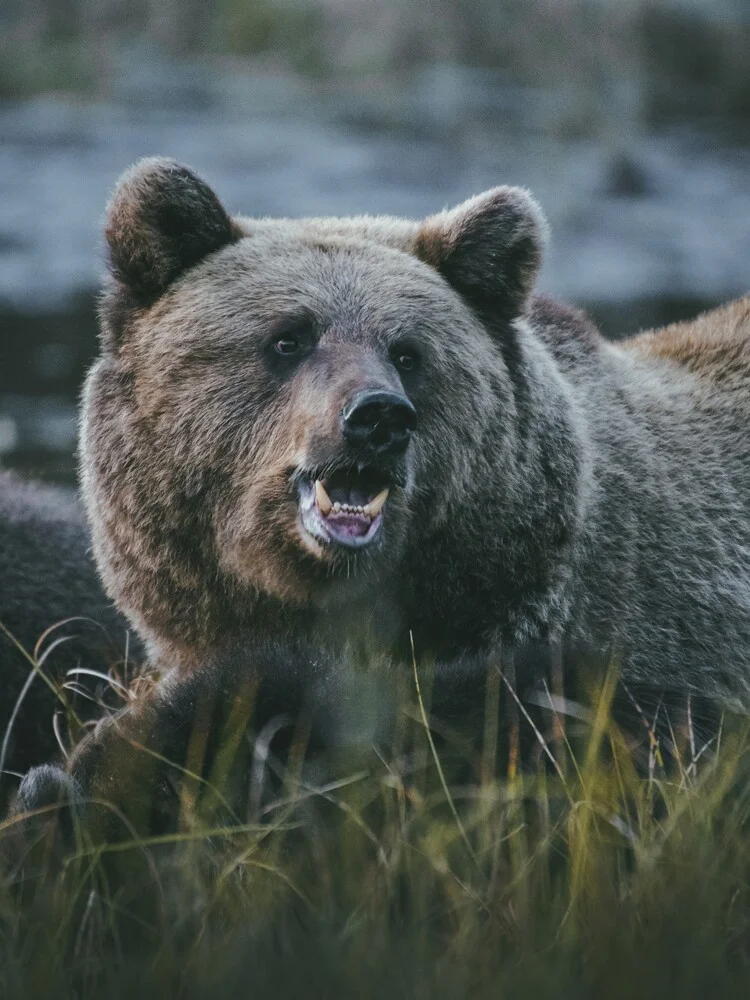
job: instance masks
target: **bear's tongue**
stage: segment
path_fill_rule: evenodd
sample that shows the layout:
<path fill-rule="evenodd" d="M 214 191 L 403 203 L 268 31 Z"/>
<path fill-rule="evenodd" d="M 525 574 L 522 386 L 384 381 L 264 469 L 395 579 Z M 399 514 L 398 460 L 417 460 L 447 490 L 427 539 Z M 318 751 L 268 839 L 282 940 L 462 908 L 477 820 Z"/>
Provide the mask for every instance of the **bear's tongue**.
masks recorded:
<path fill-rule="evenodd" d="M 363 485 L 325 484 L 316 479 L 315 486 L 316 504 L 329 530 L 334 537 L 362 537 L 368 533 L 374 521 L 380 514 L 388 496 L 388 488 L 375 492 Z"/>

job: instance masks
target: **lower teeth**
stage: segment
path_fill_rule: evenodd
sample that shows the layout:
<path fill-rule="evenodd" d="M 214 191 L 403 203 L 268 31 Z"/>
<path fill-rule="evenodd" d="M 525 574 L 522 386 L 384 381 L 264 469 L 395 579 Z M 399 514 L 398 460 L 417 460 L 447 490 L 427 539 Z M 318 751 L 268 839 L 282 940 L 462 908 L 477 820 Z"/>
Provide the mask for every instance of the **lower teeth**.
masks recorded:
<path fill-rule="evenodd" d="M 387 487 L 365 505 L 357 505 L 343 504 L 339 501 L 333 502 L 320 480 L 315 480 L 315 495 L 318 508 L 323 516 L 327 517 L 332 513 L 339 514 L 343 512 L 349 514 L 354 514 L 367 518 L 371 521 L 380 513 L 390 492 Z"/>
<path fill-rule="evenodd" d="M 356 514 L 362 516 L 368 516 L 362 506 L 355 507 L 353 506 L 336 502 L 333 506 L 333 513 L 339 513 Z"/>

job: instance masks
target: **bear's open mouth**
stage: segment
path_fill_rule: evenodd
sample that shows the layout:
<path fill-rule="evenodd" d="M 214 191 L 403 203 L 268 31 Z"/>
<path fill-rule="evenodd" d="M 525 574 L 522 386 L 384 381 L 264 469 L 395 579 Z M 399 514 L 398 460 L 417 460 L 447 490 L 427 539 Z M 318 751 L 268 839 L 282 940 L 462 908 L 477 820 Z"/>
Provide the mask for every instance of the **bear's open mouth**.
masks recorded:
<path fill-rule="evenodd" d="M 382 523 L 383 509 L 388 498 L 390 487 L 382 474 L 367 468 L 360 470 L 342 468 L 324 476 L 311 476 L 299 484 L 301 518 L 304 529 L 320 543 L 327 545 L 335 543 L 352 549 L 369 544 L 375 537 Z"/>

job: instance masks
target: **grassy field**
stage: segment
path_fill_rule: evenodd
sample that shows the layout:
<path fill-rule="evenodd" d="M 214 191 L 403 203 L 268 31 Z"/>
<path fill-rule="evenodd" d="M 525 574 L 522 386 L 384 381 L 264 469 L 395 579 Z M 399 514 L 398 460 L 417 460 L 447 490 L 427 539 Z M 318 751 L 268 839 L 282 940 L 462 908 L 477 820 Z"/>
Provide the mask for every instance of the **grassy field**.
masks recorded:
<path fill-rule="evenodd" d="M 51 816 L 15 817 L 0 825 L 4 872 L 0 901 L 0 996 L 6 998 L 225 997 L 487 998 L 741 998 L 750 988 L 750 778 L 747 724 L 725 716 L 704 743 L 689 709 L 660 722 L 634 704 L 630 726 L 614 722 L 612 681 L 580 701 L 554 700 L 554 709 L 533 717 L 509 692 L 498 670 L 489 676 L 483 715 L 468 734 L 430 719 L 425 697 L 410 677 L 389 748 L 355 747 L 316 760 L 298 731 L 270 794 L 245 800 L 241 811 L 225 799 L 232 747 L 215 750 L 209 776 L 193 781 L 178 769 L 179 817 L 174 829 L 156 836 L 136 835 L 125 801 L 117 801 L 118 768 L 110 804 L 98 806 L 119 822 L 120 835 L 103 842 L 86 819 L 77 818 L 67 839 Z M 187 764 L 190 774 L 207 773 L 193 753 Z"/>

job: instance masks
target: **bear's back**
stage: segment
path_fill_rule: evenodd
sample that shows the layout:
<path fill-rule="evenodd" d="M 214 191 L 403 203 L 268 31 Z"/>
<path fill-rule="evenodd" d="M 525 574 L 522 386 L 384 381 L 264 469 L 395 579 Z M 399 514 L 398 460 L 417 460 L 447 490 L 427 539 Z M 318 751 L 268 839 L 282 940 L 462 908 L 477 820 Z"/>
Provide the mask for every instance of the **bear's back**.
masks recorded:
<path fill-rule="evenodd" d="M 708 380 L 725 391 L 746 391 L 750 385 L 750 295 L 724 306 L 702 314 L 694 319 L 673 324 L 662 329 L 645 331 L 623 342 L 623 347 L 641 356 L 664 359 L 682 365 L 701 378 Z"/>

